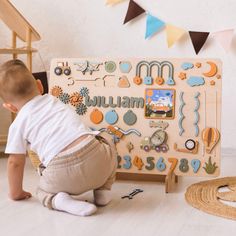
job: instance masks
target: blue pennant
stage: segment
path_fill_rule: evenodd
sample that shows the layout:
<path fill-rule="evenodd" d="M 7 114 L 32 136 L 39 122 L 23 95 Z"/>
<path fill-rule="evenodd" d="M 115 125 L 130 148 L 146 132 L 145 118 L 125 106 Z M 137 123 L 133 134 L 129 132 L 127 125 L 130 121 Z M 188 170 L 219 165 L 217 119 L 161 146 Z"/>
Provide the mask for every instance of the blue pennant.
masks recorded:
<path fill-rule="evenodd" d="M 146 32 L 145 39 L 149 38 L 150 37 L 155 34 L 155 33 L 159 31 L 165 26 L 165 22 L 162 21 L 156 17 L 153 16 L 149 14 L 147 15 L 146 28 Z"/>

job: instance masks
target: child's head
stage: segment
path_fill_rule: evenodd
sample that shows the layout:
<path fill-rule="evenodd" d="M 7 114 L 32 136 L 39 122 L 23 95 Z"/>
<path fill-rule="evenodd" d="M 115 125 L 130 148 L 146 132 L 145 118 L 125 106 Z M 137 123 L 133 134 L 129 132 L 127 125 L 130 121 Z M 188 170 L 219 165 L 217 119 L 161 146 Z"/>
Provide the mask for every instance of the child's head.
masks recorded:
<path fill-rule="evenodd" d="M 0 97 L 2 98 L 4 102 L 9 103 L 22 102 L 27 101 L 36 95 L 39 94 L 38 90 L 37 85 L 33 76 L 22 61 L 15 59 L 17 60 L 11 60 L 5 63 L 0 66 Z"/>

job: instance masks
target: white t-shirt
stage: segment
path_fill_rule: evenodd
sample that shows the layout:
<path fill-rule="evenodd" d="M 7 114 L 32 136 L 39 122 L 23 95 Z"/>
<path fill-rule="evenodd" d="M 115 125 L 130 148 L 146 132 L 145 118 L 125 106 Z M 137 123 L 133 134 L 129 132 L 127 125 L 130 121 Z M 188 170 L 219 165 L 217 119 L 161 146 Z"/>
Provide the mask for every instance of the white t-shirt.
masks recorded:
<path fill-rule="evenodd" d="M 62 150 L 76 139 L 85 134 L 98 134 L 100 131 L 92 131 L 82 123 L 74 110 L 67 105 L 64 104 L 56 98 L 47 94 L 42 96 L 38 95 L 24 105 L 19 112 L 9 129 L 8 140 L 5 153 L 12 154 L 25 154 L 29 148 L 38 154 L 41 162 L 46 166 L 50 161 L 53 158 Z"/>

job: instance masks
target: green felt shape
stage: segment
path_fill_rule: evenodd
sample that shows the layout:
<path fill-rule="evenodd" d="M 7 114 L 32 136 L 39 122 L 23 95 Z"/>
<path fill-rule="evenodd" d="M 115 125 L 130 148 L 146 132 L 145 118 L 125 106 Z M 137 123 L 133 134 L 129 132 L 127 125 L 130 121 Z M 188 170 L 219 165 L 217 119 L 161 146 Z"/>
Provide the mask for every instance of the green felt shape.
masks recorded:
<path fill-rule="evenodd" d="M 135 113 L 131 110 L 129 110 L 124 114 L 123 119 L 126 124 L 130 126 L 136 123 L 137 119 L 137 117 Z"/>

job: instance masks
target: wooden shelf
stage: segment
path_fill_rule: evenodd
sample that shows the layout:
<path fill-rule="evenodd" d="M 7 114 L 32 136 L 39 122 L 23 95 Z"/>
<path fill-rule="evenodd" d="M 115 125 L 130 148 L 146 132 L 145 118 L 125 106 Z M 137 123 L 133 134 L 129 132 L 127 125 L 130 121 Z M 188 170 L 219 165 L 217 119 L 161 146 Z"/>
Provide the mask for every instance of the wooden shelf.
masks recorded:
<path fill-rule="evenodd" d="M 18 48 L 14 49 L 8 48 L 8 49 L 6 48 L 2 48 L 4 49 L 0 49 L 0 54 L 25 54 L 37 52 L 37 49 L 32 48 L 30 49 L 26 49 Z"/>

